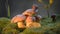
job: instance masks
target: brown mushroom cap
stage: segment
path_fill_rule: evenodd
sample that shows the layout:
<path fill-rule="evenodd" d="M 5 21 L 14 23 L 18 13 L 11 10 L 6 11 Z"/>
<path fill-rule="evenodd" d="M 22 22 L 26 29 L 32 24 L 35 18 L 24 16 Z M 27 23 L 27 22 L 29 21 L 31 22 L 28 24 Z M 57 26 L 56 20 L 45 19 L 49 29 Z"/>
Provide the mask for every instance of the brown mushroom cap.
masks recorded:
<path fill-rule="evenodd" d="M 21 14 L 31 16 L 35 14 L 35 11 L 32 9 L 28 9 Z"/>
<path fill-rule="evenodd" d="M 15 23 L 20 21 L 24 21 L 26 17 L 27 16 L 21 15 L 17 15 L 15 16 L 11 19 L 11 23 Z"/>

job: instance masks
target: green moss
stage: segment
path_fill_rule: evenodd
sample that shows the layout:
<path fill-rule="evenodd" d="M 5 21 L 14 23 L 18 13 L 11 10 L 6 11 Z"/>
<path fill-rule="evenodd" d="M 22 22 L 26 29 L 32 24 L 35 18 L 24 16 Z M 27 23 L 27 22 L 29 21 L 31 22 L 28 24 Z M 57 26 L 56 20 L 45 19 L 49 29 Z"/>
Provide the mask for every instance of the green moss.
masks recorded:
<path fill-rule="evenodd" d="M 39 28 L 27 28 L 22 32 L 20 32 L 20 30 L 17 26 L 17 24 L 10 23 L 10 19 L 6 18 L 2 17 L 4 18 L 0 18 L 0 34 L 60 34 L 60 21 L 56 21 L 55 23 L 51 22 L 51 18 L 46 18 L 41 21 L 41 25 L 43 25 Z"/>

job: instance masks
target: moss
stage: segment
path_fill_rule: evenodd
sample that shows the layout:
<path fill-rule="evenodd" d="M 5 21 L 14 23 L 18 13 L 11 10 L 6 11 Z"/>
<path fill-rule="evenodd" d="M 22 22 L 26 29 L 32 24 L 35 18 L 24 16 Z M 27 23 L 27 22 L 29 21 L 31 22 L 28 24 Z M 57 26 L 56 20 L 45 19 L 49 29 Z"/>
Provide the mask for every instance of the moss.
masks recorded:
<path fill-rule="evenodd" d="M 10 23 L 10 19 L 6 18 L 0 18 L 0 34 L 60 34 L 60 21 L 56 21 L 55 23 L 52 23 L 50 18 L 46 18 L 41 21 L 41 25 L 43 25 L 39 28 L 27 28 L 23 30 L 25 31 L 20 32 L 21 29 L 18 28 L 17 25 L 18 24 Z"/>

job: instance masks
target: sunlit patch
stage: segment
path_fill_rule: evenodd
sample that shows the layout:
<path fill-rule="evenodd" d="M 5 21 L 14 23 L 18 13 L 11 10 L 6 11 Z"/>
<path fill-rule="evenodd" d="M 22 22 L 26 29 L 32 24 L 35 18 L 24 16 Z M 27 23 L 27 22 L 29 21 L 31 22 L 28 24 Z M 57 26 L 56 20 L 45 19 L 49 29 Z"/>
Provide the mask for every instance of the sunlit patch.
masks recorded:
<path fill-rule="evenodd" d="M 19 22 L 17 23 L 18 27 L 19 28 L 25 28 L 25 26 L 23 22 Z"/>
<path fill-rule="evenodd" d="M 41 27 L 41 24 L 36 22 L 33 22 L 29 24 L 28 23 L 26 27 L 29 28 L 37 28 Z"/>
<path fill-rule="evenodd" d="M 49 0 L 50 6 L 53 2 L 53 0 Z"/>

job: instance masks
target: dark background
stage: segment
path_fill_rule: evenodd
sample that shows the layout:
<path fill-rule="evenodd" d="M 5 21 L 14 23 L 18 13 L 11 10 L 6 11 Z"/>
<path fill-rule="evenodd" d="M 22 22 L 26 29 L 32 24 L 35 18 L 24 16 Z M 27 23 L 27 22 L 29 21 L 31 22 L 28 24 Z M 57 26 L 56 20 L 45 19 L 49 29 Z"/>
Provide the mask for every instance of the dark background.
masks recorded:
<path fill-rule="evenodd" d="M 0 0 L 0 17 L 8 17 L 8 4 L 10 8 L 10 17 L 12 17 L 18 14 L 20 14 L 25 10 L 31 8 L 32 4 L 37 4 L 39 6 L 39 10 L 38 14 L 39 14 L 44 17 L 48 15 L 47 12 L 48 11 L 44 8 L 45 4 L 43 3 L 38 3 L 37 0 Z M 60 0 L 54 0 L 54 2 L 50 8 L 48 9 L 49 13 L 50 16 L 52 13 L 57 13 L 55 14 L 60 15 L 60 1 L 59 3 Z M 48 0 L 46 0 L 46 1 L 47 1 Z"/>

